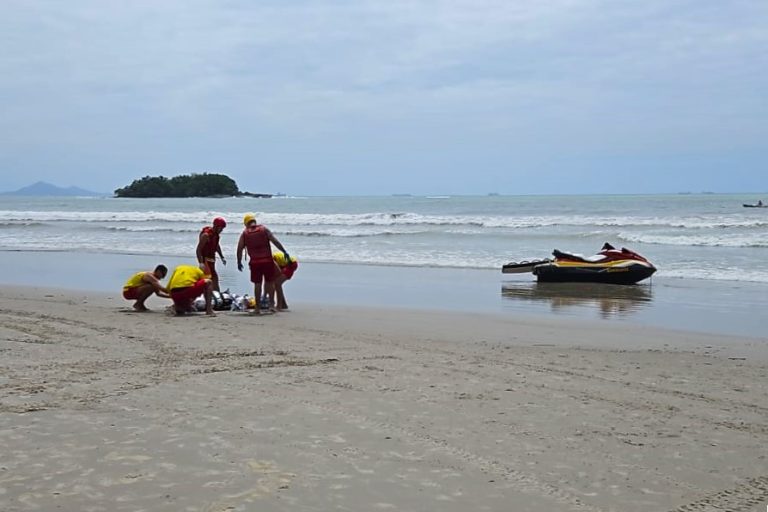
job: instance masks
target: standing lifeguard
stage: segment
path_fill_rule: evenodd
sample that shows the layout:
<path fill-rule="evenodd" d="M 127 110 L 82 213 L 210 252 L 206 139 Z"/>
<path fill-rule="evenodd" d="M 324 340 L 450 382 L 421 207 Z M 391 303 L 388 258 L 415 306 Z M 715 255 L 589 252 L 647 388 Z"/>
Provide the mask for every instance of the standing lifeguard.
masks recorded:
<path fill-rule="evenodd" d="M 206 226 L 202 228 L 199 236 L 199 240 L 196 251 L 197 259 L 201 269 L 210 275 L 214 290 L 219 291 L 219 281 L 215 266 L 216 254 L 218 253 L 223 264 L 226 265 L 226 260 L 222 252 L 220 245 L 220 235 L 227 224 L 224 218 L 218 217 L 213 219 L 212 226 Z"/>
<path fill-rule="evenodd" d="M 250 277 L 251 281 L 254 285 L 254 296 L 258 302 L 261 295 L 263 279 L 264 283 L 264 289 L 270 304 L 270 310 L 274 313 L 275 280 L 279 271 L 273 259 L 270 242 L 283 252 L 286 259 L 290 262 L 290 257 L 286 252 L 283 246 L 266 226 L 258 224 L 253 214 L 246 214 L 243 220 L 245 228 L 240 236 L 237 248 L 238 271 L 242 271 L 243 267 L 242 261 L 243 253 L 246 248 L 249 257 Z M 259 314 L 258 306 L 254 313 Z"/>

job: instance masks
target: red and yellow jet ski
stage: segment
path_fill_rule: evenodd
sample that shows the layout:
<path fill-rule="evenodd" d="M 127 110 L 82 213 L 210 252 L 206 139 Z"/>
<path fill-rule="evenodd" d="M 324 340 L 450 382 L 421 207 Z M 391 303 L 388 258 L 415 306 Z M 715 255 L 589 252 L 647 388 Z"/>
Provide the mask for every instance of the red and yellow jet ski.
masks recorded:
<path fill-rule="evenodd" d="M 563 252 L 556 249 L 552 252 L 554 258 L 550 259 L 516 263 L 512 262 L 502 267 L 502 273 L 512 273 L 531 272 L 536 275 L 539 282 L 585 282 L 615 284 L 634 284 L 649 277 L 657 271 L 656 267 L 645 258 L 637 253 L 626 248 L 616 249 L 611 245 L 606 243 L 598 254 L 588 257 Z"/>

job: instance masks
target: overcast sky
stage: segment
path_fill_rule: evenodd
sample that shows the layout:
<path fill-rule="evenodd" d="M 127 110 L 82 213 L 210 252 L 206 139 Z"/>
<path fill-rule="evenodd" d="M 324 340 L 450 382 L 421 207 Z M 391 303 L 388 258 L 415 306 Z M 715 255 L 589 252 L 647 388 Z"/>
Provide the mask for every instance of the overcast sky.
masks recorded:
<path fill-rule="evenodd" d="M 615 193 L 768 191 L 768 0 L 455 0 L 411 1 L 397 0 L 277 1 L 199 0 L 67 1 L 3 0 L 0 18 L 0 190 L 14 190 L 38 180 L 108 192 L 143 176 L 222 171 L 235 179 L 244 191 L 316 195 L 355 194 Z"/>

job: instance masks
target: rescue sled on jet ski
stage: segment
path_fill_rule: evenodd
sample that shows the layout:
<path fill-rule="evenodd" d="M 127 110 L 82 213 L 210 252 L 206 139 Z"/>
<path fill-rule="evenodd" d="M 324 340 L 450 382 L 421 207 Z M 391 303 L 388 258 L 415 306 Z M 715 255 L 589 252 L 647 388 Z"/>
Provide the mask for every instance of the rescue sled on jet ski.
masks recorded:
<path fill-rule="evenodd" d="M 629 285 L 634 284 L 647 278 L 657 271 L 656 267 L 645 258 L 637 253 L 625 248 L 619 250 L 606 243 L 598 254 L 587 257 L 563 252 L 556 249 L 553 252 L 553 258 L 539 260 L 508 263 L 502 267 L 502 273 L 533 273 L 539 282 L 581 282 L 615 284 Z"/>

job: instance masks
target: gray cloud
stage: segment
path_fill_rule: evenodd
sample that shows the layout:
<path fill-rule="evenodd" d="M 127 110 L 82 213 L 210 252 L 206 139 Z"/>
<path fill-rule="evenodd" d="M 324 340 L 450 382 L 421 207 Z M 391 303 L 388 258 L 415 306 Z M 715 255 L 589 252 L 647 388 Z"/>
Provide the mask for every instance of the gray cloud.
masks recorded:
<path fill-rule="evenodd" d="M 93 182 L 108 190 L 150 171 L 172 172 L 219 168 L 247 182 L 254 161 L 307 177 L 311 166 L 331 173 L 328 188 L 332 190 L 334 173 L 339 172 L 338 192 L 355 191 L 345 177 L 372 158 L 371 176 L 359 186 L 361 193 L 390 179 L 413 182 L 427 165 L 443 169 L 446 181 L 459 190 L 465 178 L 458 165 L 482 161 L 490 180 L 499 178 L 492 170 L 514 161 L 523 169 L 544 169 L 554 177 L 563 170 L 561 155 L 575 155 L 603 166 L 607 156 L 667 158 L 673 166 L 681 154 L 711 160 L 713 152 L 764 155 L 768 112 L 763 91 L 768 90 L 767 5 L 764 1 L 676 1 L 622 2 L 593 0 L 521 1 L 266 2 L 172 1 L 42 2 L 6 1 L 0 23 L 0 172 L 28 171 L 11 177 L 19 187 L 27 183 L 30 172 L 71 174 L 73 183 Z"/>

